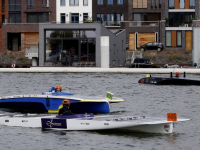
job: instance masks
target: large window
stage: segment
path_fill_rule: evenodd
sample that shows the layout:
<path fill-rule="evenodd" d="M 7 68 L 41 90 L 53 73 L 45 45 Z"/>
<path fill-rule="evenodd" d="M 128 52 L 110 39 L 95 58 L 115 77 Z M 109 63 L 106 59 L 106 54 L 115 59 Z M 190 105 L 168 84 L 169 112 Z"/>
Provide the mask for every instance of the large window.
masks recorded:
<path fill-rule="evenodd" d="M 21 13 L 15 13 L 17 12 L 13 13 L 9 13 L 9 23 L 21 23 Z"/>
<path fill-rule="evenodd" d="M 88 0 L 83 0 L 83 5 L 86 6 L 88 5 Z"/>
<path fill-rule="evenodd" d="M 107 4 L 109 5 L 113 5 L 113 0 L 107 0 Z"/>
<path fill-rule="evenodd" d="M 34 0 L 27 0 L 27 8 L 30 8 L 28 9 L 33 8 L 34 8 Z"/>
<path fill-rule="evenodd" d="M 21 0 L 9 0 L 9 11 L 21 11 Z"/>
<path fill-rule="evenodd" d="M 99 5 L 103 5 L 103 0 L 97 0 L 97 4 Z"/>
<path fill-rule="evenodd" d="M 147 0 L 133 0 L 133 8 L 147 8 Z"/>
<path fill-rule="evenodd" d="M 60 6 L 65 6 L 65 0 L 60 0 Z"/>
<path fill-rule="evenodd" d="M 61 63 L 62 65 L 69 66 L 73 65 L 73 63 L 82 62 L 95 62 L 95 58 L 96 52 L 95 54 L 96 44 L 96 34 L 95 30 L 47 30 L 46 33 L 46 37 L 45 42 L 46 40 L 45 50 L 46 48 L 45 55 L 45 60 L 48 62 L 52 62 L 56 64 Z"/>
<path fill-rule="evenodd" d="M 166 31 L 166 46 L 169 47 L 171 46 L 171 31 Z"/>
<path fill-rule="evenodd" d="M 69 5 L 72 6 L 78 6 L 79 4 L 79 0 L 69 0 Z"/>
<path fill-rule="evenodd" d="M 190 9 L 195 9 L 195 0 L 190 0 Z"/>
<path fill-rule="evenodd" d="M 119 5 L 123 5 L 123 0 L 117 0 L 117 4 Z"/>
<path fill-rule="evenodd" d="M 187 23 L 187 26 L 191 26 L 192 20 L 192 18 L 195 18 L 195 13 L 193 12 L 186 12 L 178 13 L 174 12 L 172 13 L 173 12 L 169 13 L 169 25 L 170 27 L 174 27 L 185 26 Z"/>
<path fill-rule="evenodd" d="M 42 23 L 49 22 L 49 14 L 47 13 L 28 13 L 27 16 L 27 23 Z"/>
<path fill-rule="evenodd" d="M 174 0 L 169 0 L 169 9 L 174 9 L 175 5 Z"/>

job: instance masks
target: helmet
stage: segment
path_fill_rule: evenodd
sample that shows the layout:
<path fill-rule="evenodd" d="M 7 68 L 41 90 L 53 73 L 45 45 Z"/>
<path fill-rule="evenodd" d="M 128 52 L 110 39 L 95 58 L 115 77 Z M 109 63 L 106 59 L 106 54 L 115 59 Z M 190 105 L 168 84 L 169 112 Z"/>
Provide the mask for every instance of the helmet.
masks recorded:
<path fill-rule="evenodd" d="M 62 90 L 62 88 L 59 84 L 58 86 L 57 84 L 56 89 L 58 89 Z"/>
<path fill-rule="evenodd" d="M 70 105 L 70 100 L 65 99 L 65 100 L 62 101 L 62 104 L 65 104 Z"/>

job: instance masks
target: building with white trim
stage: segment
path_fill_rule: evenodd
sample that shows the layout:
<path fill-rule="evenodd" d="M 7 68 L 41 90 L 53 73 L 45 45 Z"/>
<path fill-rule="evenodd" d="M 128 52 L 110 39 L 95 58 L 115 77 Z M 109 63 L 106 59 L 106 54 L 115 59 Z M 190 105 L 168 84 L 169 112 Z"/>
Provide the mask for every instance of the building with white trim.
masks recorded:
<path fill-rule="evenodd" d="M 92 0 L 56 0 L 56 22 L 59 23 L 82 23 L 85 19 L 85 21 L 93 19 L 92 18 Z"/>

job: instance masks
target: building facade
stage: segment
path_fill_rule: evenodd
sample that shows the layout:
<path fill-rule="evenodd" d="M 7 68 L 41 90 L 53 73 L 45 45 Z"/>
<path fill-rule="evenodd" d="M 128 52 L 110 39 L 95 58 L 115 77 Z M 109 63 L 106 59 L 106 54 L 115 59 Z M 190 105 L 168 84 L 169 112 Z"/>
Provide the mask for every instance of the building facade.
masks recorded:
<path fill-rule="evenodd" d="M 34 47 L 38 48 L 40 40 L 39 37 L 39 24 L 49 23 L 54 25 L 61 24 L 67 24 L 71 26 L 76 25 L 78 32 L 84 34 L 78 30 L 80 29 L 82 24 L 87 23 L 85 26 L 90 25 L 91 22 L 100 24 L 108 29 L 113 34 L 121 33 L 121 31 L 126 31 L 126 37 L 123 42 L 127 41 L 129 45 L 129 50 L 137 50 L 142 45 L 150 41 L 162 42 L 165 50 L 192 50 L 194 41 L 193 36 L 194 21 L 195 23 L 195 27 L 199 27 L 199 22 L 193 20 L 198 20 L 200 15 L 200 0 L 0 0 L 0 13 L 1 11 L 0 20 L 2 23 L 0 26 L 0 48 L 1 46 L 0 52 L 3 52 L 7 50 L 18 52 L 25 52 L 25 50 Z M 78 61 L 81 62 L 81 53 L 85 54 L 85 52 L 81 52 L 80 47 L 81 41 L 72 39 L 73 46 L 78 44 L 74 51 L 78 50 Z M 65 25 L 62 36 L 66 34 L 71 37 L 72 31 L 68 32 Z M 114 64 L 121 65 L 121 61 L 115 58 L 111 58 Z M 90 50 L 88 50 L 85 59 L 86 62 L 90 62 L 89 60 Z M 62 46 L 62 50 L 70 49 L 62 44 Z M 46 45 L 55 45 L 55 43 L 50 42 Z M 95 61 L 97 60 L 96 55 L 99 51 L 95 51 Z M 52 35 L 56 36 L 58 33 L 54 32 Z M 48 62 L 45 54 L 44 60 Z M 117 50 L 123 48 L 112 48 Z M 45 51 L 51 49 L 45 48 Z M 52 37 L 48 37 L 53 41 Z M 111 57 L 115 57 L 115 55 L 111 55 Z M 98 60 L 95 64 L 99 64 Z M 62 39 L 63 42 L 66 39 Z M 121 44 L 125 45 L 126 43 Z"/>
<path fill-rule="evenodd" d="M 56 20 L 56 1 L 54 0 L 41 0 L 43 1 L 35 0 L 9 0 L 7 1 L 8 11 L 8 16 L 2 26 L 2 40 L 5 42 L 2 42 L 2 51 L 8 50 L 13 51 L 25 51 L 25 49 L 32 47 L 38 47 L 39 37 L 39 23 L 48 23 Z"/>
<path fill-rule="evenodd" d="M 59 23 L 81 23 L 86 22 L 90 20 L 91 20 L 92 16 L 92 0 L 60 0 L 56 0 L 56 22 Z"/>
<path fill-rule="evenodd" d="M 103 59 L 101 54 L 104 47 L 102 47 L 101 42 L 101 36 L 105 36 L 109 37 L 109 48 L 107 52 L 109 56 L 109 66 L 123 66 L 125 62 L 126 58 L 126 47 L 125 42 L 126 44 L 125 38 L 126 34 L 125 30 L 113 31 L 112 32 L 98 23 L 79 24 L 75 23 L 73 24 L 40 24 L 39 33 L 40 44 L 39 47 L 39 66 L 80 66 L 78 67 L 85 66 L 92 66 L 101 67 L 103 61 L 108 61 Z"/>

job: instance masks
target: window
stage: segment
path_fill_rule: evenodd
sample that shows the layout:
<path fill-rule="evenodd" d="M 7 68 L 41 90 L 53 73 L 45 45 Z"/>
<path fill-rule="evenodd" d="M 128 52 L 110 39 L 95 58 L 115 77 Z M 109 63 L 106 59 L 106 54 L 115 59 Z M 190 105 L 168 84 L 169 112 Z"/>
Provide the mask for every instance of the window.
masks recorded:
<path fill-rule="evenodd" d="M 61 23 L 65 23 L 65 13 L 62 13 L 60 14 L 61 18 Z"/>
<path fill-rule="evenodd" d="M 174 0 L 169 0 L 169 9 L 174 9 L 175 5 Z"/>
<path fill-rule="evenodd" d="M 79 0 L 69 0 L 69 5 L 72 6 L 78 6 L 79 4 Z"/>
<path fill-rule="evenodd" d="M 97 14 L 97 22 L 100 22 L 102 25 L 104 21 L 104 14 Z"/>
<path fill-rule="evenodd" d="M 120 26 L 120 22 L 123 21 L 124 21 L 124 14 L 116 14 L 117 18 L 117 26 Z"/>
<path fill-rule="evenodd" d="M 157 1 L 159 0 L 155 0 L 155 8 L 157 8 Z"/>
<path fill-rule="evenodd" d="M 83 21 L 86 22 L 87 22 L 89 18 L 88 17 L 88 13 L 83 13 Z"/>
<path fill-rule="evenodd" d="M 103 5 L 103 0 L 97 0 L 97 4 L 99 5 Z"/>
<path fill-rule="evenodd" d="M 27 0 L 27 8 L 34 8 L 34 0 Z"/>
<path fill-rule="evenodd" d="M 151 8 L 153 8 L 153 1 L 155 0 L 151 0 Z"/>
<path fill-rule="evenodd" d="M 42 6 L 44 9 L 45 5 L 45 0 L 42 0 Z"/>
<path fill-rule="evenodd" d="M 114 24 L 114 14 L 107 14 L 107 24 L 105 25 L 109 26 L 113 26 Z"/>
<path fill-rule="evenodd" d="M 181 39 L 182 35 L 181 37 L 182 33 L 181 31 L 177 31 L 177 46 L 182 46 L 182 41 Z"/>
<path fill-rule="evenodd" d="M 193 12 L 184 12 L 180 13 L 176 12 L 170 12 L 169 15 L 169 26 L 171 27 L 175 27 L 184 26 L 184 24 L 188 24 L 190 26 L 192 22 L 192 18 L 195 18 L 195 13 Z"/>
<path fill-rule="evenodd" d="M 86 6 L 88 5 L 88 0 L 83 0 L 83 5 Z"/>
<path fill-rule="evenodd" d="M 195 0 L 190 0 L 190 9 L 195 9 Z"/>
<path fill-rule="evenodd" d="M 5 10 L 5 0 L 2 0 L 2 12 L 6 11 Z"/>
<path fill-rule="evenodd" d="M 185 7 L 185 0 L 180 0 L 180 9 L 184 9 Z"/>
<path fill-rule="evenodd" d="M 71 19 L 72 23 L 79 23 L 79 13 L 72 13 L 71 15 Z"/>
<path fill-rule="evenodd" d="M 60 0 L 60 6 L 65 6 L 65 0 Z"/>
<path fill-rule="evenodd" d="M 9 11 L 21 11 L 21 0 L 9 0 Z"/>
<path fill-rule="evenodd" d="M 27 23 L 40 23 L 49 22 L 49 13 L 28 13 L 27 16 Z"/>
<path fill-rule="evenodd" d="M 166 31 L 166 46 L 170 47 L 171 45 L 171 31 Z"/>
<path fill-rule="evenodd" d="M 159 0 L 159 8 L 161 8 L 162 0 Z"/>
<path fill-rule="evenodd" d="M 113 5 L 113 0 L 107 0 L 107 4 L 109 5 Z"/>
<path fill-rule="evenodd" d="M 21 13 L 9 13 L 9 23 L 21 23 Z"/>
<path fill-rule="evenodd" d="M 2 23 L 5 23 L 5 15 L 2 15 Z"/>
<path fill-rule="evenodd" d="M 123 5 L 123 0 L 117 0 L 117 4 L 119 5 Z"/>
<path fill-rule="evenodd" d="M 133 0 L 133 8 L 147 8 L 147 0 Z"/>

